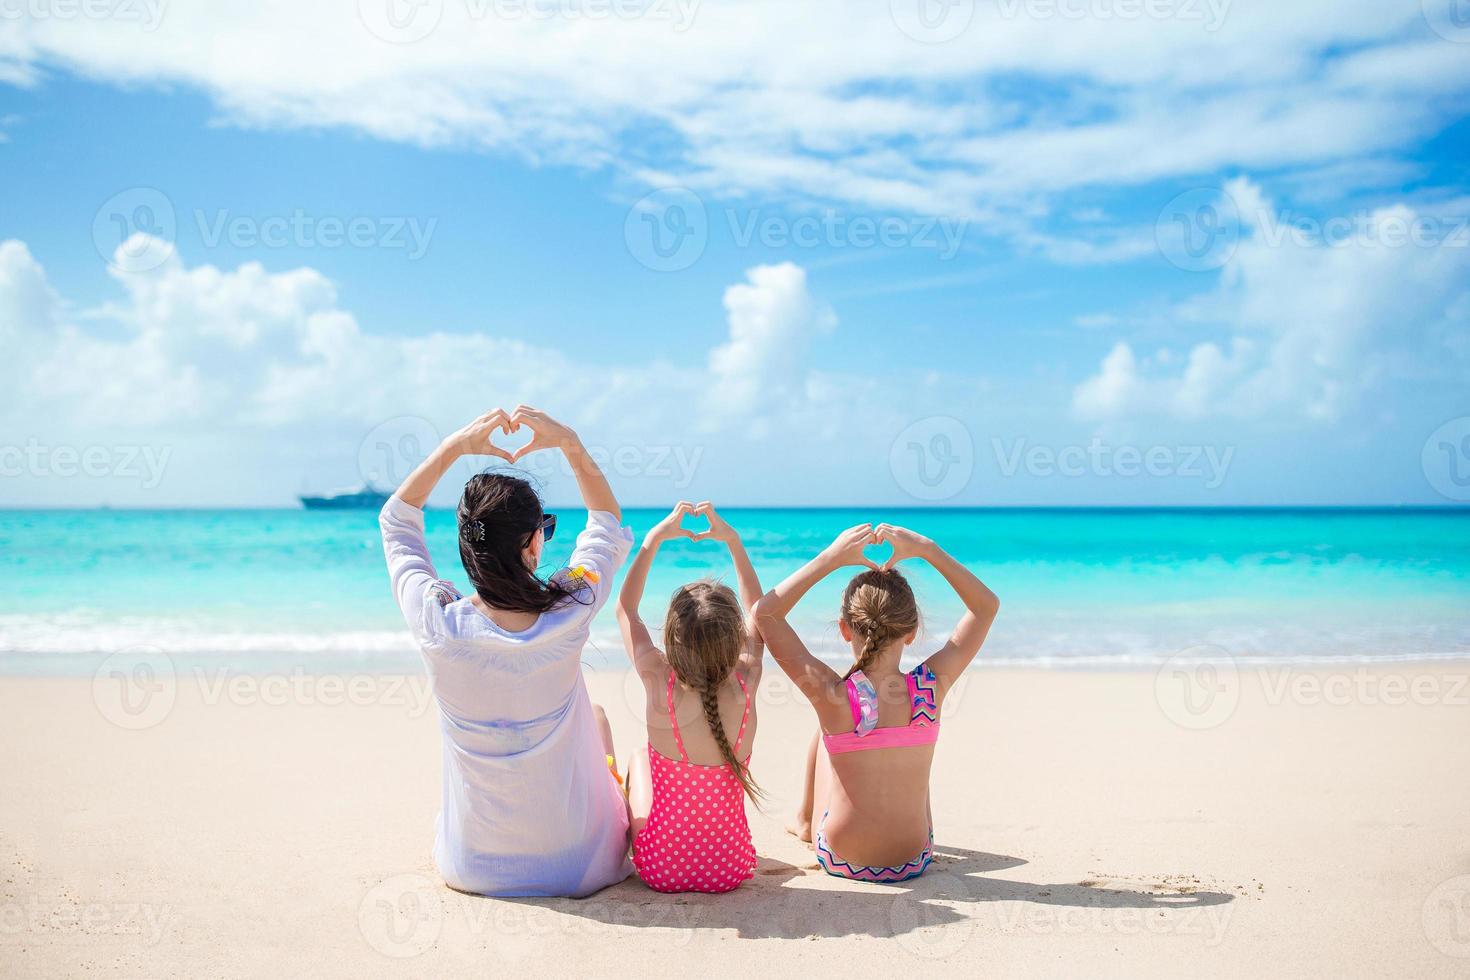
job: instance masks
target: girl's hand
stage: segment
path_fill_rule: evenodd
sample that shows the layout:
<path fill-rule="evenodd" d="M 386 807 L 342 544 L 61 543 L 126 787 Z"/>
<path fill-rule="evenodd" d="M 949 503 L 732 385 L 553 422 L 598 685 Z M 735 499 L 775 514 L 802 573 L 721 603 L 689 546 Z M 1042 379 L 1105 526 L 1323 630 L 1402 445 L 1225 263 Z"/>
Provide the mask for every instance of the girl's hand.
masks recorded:
<path fill-rule="evenodd" d="M 696 535 L 681 526 L 681 521 L 686 514 L 694 513 L 696 509 L 694 504 L 687 501 L 680 501 L 671 512 L 648 532 L 644 540 L 645 546 L 658 545 L 682 535 L 694 539 Z"/>
<path fill-rule="evenodd" d="M 523 425 L 532 431 L 533 437 L 530 442 L 505 458 L 514 462 L 531 453 L 545 449 L 558 449 L 566 451 L 579 445 L 580 440 L 571 428 L 553 419 L 540 410 L 521 404 L 508 417 L 508 432 L 516 432 Z"/>
<path fill-rule="evenodd" d="M 834 568 L 855 565 L 878 569 L 877 565 L 862 553 L 867 546 L 877 543 L 878 539 L 871 524 L 861 524 L 842 532 L 822 553 L 823 559 Z"/>
<path fill-rule="evenodd" d="M 443 443 L 443 447 L 457 457 L 465 455 L 494 455 L 509 462 L 515 462 L 512 454 L 492 443 L 492 436 L 497 431 L 511 432 L 511 417 L 500 409 L 495 409 L 481 416 L 450 435 Z"/>
<path fill-rule="evenodd" d="M 893 549 L 892 556 L 884 563 L 883 570 L 888 570 L 907 558 L 922 557 L 928 554 L 933 546 L 932 540 L 908 529 L 885 523 L 877 526 L 875 530 L 875 537 L 878 542 L 885 542 L 891 545 Z"/>
<path fill-rule="evenodd" d="M 739 534 L 716 510 L 711 501 L 704 501 L 695 505 L 692 512 L 707 518 L 709 525 L 708 530 L 702 532 L 689 534 L 693 541 L 700 541 L 711 539 L 725 543 L 739 540 Z"/>

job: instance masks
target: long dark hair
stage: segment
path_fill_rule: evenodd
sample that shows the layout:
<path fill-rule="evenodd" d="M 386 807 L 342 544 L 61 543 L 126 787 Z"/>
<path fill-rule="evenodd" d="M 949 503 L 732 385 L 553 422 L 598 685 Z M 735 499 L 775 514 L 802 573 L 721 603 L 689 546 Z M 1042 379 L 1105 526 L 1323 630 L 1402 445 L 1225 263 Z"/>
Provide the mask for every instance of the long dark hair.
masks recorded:
<path fill-rule="evenodd" d="M 474 475 L 465 486 L 458 508 L 460 558 L 476 592 L 490 608 L 511 612 L 545 613 L 569 601 L 578 601 L 575 591 L 558 581 L 542 579 L 526 565 L 521 554 L 542 522 L 543 508 L 539 495 L 529 482 L 511 474 L 490 472 Z"/>

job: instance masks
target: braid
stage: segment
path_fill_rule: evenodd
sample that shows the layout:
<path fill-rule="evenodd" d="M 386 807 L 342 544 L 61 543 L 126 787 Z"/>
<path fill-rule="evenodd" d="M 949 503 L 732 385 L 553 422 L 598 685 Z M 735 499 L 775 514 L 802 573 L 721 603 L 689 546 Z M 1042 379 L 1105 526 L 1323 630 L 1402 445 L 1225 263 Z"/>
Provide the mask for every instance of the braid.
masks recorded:
<path fill-rule="evenodd" d="M 848 678 L 855 672 L 869 669 L 884 649 L 896 640 L 906 636 L 919 627 L 918 609 L 911 588 L 898 570 L 871 570 L 857 574 L 845 588 L 841 608 L 841 621 L 863 640 L 855 662 L 844 677 Z"/>
<path fill-rule="evenodd" d="M 718 701 L 718 685 L 693 688 L 698 695 L 707 725 L 722 756 L 730 766 L 745 793 L 758 803 L 763 796 L 763 792 L 750 775 L 747 768 L 738 758 L 728 739 L 721 717 Z"/>
<path fill-rule="evenodd" d="M 698 694 L 707 725 L 724 760 L 729 764 L 744 793 L 759 805 L 762 792 L 731 746 L 720 715 L 718 693 L 721 686 L 733 676 L 746 641 L 743 616 L 737 599 L 728 587 L 706 580 L 679 588 L 671 601 L 665 628 L 666 655 L 669 665 L 679 682 Z"/>
<path fill-rule="evenodd" d="M 856 661 L 844 676 L 844 681 L 857 671 L 866 671 L 881 652 L 886 643 L 888 638 L 880 629 L 870 628 L 863 631 L 864 645 Z"/>

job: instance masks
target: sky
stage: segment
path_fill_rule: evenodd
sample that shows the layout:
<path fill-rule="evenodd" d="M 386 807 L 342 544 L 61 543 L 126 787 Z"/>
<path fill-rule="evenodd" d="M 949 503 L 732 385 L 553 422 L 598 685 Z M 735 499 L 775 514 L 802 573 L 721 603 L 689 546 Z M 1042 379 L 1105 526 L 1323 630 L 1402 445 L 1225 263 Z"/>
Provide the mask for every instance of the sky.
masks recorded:
<path fill-rule="evenodd" d="M 1470 23 L 1459 3 L 1215 0 L 358 0 L 329 4 L 147 0 L 0 0 L 0 507 L 294 506 L 297 493 L 400 480 L 434 442 L 489 408 L 531 403 L 574 425 L 630 505 L 705 498 L 745 506 L 1197 506 L 1443 504 L 1470 501 Z M 544 453 L 523 463 L 555 504 L 575 498 L 567 469 Z M 447 504 L 480 461 L 464 461 L 433 500 Z"/>

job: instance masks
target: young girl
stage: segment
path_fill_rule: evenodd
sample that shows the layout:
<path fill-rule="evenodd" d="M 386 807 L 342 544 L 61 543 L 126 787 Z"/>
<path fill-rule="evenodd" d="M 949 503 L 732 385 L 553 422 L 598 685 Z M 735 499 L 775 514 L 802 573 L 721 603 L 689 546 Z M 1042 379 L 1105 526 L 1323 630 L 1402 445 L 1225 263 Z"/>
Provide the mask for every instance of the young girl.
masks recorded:
<path fill-rule="evenodd" d="M 628 570 L 617 609 L 625 646 L 645 688 L 649 744 L 635 756 L 628 780 L 635 870 L 648 886 L 660 892 L 722 892 L 734 889 L 754 874 L 756 859 L 743 801 L 759 792 L 747 769 L 757 722 L 752 697 L 760 681 L 762 649 L 758 635 L 747 623 L 740 602 L 728 587 L 705 579 L 679 588 L 671 600 L 664 629 L 665 654 L 655 646 L 637 611 L 649 570 L 660 544 L 682 534 L 694 540 L 713 539 L 725 543 L 734 561 L 741 597 L 747 607 L 758 599 L 762 590 L 740 538 L 707 501 L 696 506 L 683 501 L 648 534 Z M 707 516 L 710 530 L 695 535 L 679 526 L 687 513 Z"/>
<path fill-rule="evenodd" d="M 584 896 L 627 877 L 627 809 L 611 766 L 613 750 L 605 715 L 590 702 L 579 665 L 590 622 L 607 597 L 611 580 L 631 548 L 632 538 L 608 484 L 574 432 L 536 409 L 520 406 L 512 413 L 492 410 L 450 437 L 421 464 L 383 508 L 380 521 L 394 595 L 423 653 L 441 717 L 443 792 L 434 848 L 435 862 L 448 885 L 462 891 L 498 896 Z M 560 449 L 572 465 L 589 516 L 566 569 L 545 580 L 535 573 L 556 524 L 529 483 L 512 474 L 486 473 L 469 479 L 458 507 L 459 554 L 475 591 L 468 599 L 437 574 L 426 549 L 422 508 L 435 484 L 461 455 L 495 455 L 511 462 L 533 451 Z M 491 444 L 495 431 L 512 432 L 529 427 L 534 438 L 513 455 Z"/>
<path fill-rule="evenodd" d="M 793 832 L 810 841 L 812 822 L 818 822 L 814 846 L 819 864 L 831 875 L 871 882 L 898 882 L 922 875 L 930 861 L 933 837 L 929 800 L 930 768 L 940 726 L 940 706 L 946 692 L 976 655 L 997 612 L 999 600 L 972 573 L 928 539 L 903 528 L 884 524 L 855 526 L 756 604 L 755 620 L 774 659 L 811 702 L 821 730 L 809 749 L 805 793 Z M 842 676 L 812 655 L 785 619 L 802 596 L 828 574 L 850 564 L 869 567 L 850 581 L 843 595 L 839 625 L 842 636 L 851 646 L 855 664 Z M 968 608 L 946 644 L 913 670 L 903 673 L 899 665 L 904 648 L 914 641 L 919 625 L 918 607 L 906 579 L 891 566 L 908 558 L 923 558 L 938 570 Z M 881 541 L 893 545 L 893 555 L 881 570 L 863 555 L 863 548 Z"/>

